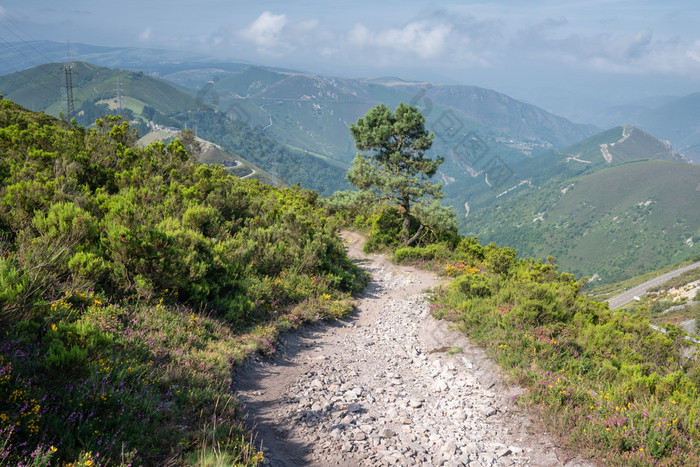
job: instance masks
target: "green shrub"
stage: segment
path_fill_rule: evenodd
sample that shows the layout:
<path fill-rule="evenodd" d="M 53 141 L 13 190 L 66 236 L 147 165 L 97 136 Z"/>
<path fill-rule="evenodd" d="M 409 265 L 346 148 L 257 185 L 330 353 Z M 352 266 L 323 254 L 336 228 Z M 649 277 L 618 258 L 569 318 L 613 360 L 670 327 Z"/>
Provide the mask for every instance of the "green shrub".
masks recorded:
<path fill-rule="evenodd" d="M 394 257 L 395 261 L 401 263 L 401 262 L 422 260 L 424 261 L 445 260 L 451 257 L 452 253 L 446 244 L 442 243 L 437 243 L 421 247 L 406 247 L 400 248 L 394 251 Z"/>
<path fill-rule="evenodd" d="M 65 345 L 59 340 L 54 340 L 50 343 L 45 360 L 45 365 L 48 369 L 68 373 L 79 373 L 85 370 L 84 365 L 87 359 L 87 349 L 82 349 L 76 345 L 72 345 L 67 349 Z"/>
<path fill-rule="evenodd" d="M 402 216 L 398 209 L 394 207 L 385 206 L 376 214 L 371 217 L 371 229 L 366 242 L 363 248 L 365 252 L 371 252 L 398 246 L 400 243 L 402 227 Z"/>
<path fill-rule="evenodd" d="M 492 295 L 491 282 L 488 276 L 481 274 L 467 274 L 459 277 L 452 281 L 450 288 L 461 293 L 468 298 L 479 298 L 488 297 Z"/>
<path fill-rule="evenodd" d="M 0 257 L 0 310 L 5 310 L 13 307 L 24 293 L 27 286 L 27 279 L 20 269 L 16 267 L 13 260 L 9 258 Z M 1 318 L 5 319 L 8 318 L 4 316 Z"/>

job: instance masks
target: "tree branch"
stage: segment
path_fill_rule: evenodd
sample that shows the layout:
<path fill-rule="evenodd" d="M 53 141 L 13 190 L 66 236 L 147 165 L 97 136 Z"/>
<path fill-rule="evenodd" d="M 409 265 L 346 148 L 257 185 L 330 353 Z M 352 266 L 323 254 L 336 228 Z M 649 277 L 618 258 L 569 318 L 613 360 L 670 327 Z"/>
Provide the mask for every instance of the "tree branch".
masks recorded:
<path fill-rule="evenodd" d="M 408 240 L 407 239 L 406 246 L 412 245 L 411 244 L 417 240 L 420 234 L 425 226 L 422 224 L 421 224 L 418 230 L 418 231 L 414 234 L 415 235 Z"/>

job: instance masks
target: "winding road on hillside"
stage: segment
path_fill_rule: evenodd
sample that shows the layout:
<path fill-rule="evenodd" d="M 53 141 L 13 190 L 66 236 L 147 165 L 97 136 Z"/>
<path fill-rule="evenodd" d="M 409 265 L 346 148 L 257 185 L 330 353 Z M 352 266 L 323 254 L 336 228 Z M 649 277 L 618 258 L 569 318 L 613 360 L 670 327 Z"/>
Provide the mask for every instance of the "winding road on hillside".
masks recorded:
<path fill-rule="evenodd" d="M 678 276 L 687 271 L 693 269 L 700 267 L 700 262 L 697 262 L 664 274 L 641 284 L 607 300 L 610 309 L 617 309 L 629 302 L 633 300 L 635 296 L 641 296 L 653 287 L 660 285 L 674 277 Z"/>
<path fill-rule="evenodd" d="M 284 336 L 274 357 L 253 357 L 234 372 L 234 390 L 249 414 L 248 422 L 265 454 L 265 466 L 324 466 L 399 465 L 443 466 L 520 465 L 558 466 L 587 465 L 585 461 L 561 450 L 540 424 L 515 405 L 514 399 L 525 390 L 506 384 L 497 366 L 487 359 L 484 351 L 474 345 L 461 333 L 451 330 L 446 322 L 432 319 L 424 290 L 440 284 L 440 279 L 430 272 L 392 264 L 380 255 L 366 255 L 361 251 L 362 235 L 344 233 L 349 256 L 373 276 L 352 317 L 338 321 L 305 326 Z"/>

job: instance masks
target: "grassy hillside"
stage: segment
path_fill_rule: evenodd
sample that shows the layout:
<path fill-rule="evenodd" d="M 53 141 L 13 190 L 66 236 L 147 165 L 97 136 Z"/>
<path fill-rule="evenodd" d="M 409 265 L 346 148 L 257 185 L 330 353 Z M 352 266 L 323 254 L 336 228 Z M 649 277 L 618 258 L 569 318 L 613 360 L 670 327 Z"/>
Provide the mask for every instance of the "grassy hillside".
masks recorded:
<path fill-rule="evenodd" d="M 551 184 L 567 185 L 570 178 L 591 174 L 610 166 L 628 160 L 654 158 L 662 160 L 681 160 L 681 156 L 673 151 L 671 147 L 648 134 L 634 127 L 625 126 L 614 128 L 593 136 L 563 149 L 546 153 L 537 157 L 504 160 L 511 175 L 505 183 L 497 187 L 489 186 L 485 180 L 488 170 L 475 176 L 464 179 L 455 179 L 453 183 L 447 183 L 445 202 L 453 207 L 460 218 L 461 227 L 473 233 L 478 231 L 468 227 L 467 206 L 472 214 L 483 211 L 493 212 L 493 207 L 523 195 Z M 489 148 L 483 160 L 488 161 L 482 166 L 487 167 L 492 156 L 502 156 Z M 448 167 L 444 172 L 448 175 L 454 174 Z"/>
<path fill-rule="evenodd" d="M 114 101 L 117 97 L 119 86 L 124 97 L 122 102 L 133 111 L 136 117 L 146 120 L 143 111 L 144 106 L 150 106 L 165 115 L 196 108 L 195 98 L 181 91 L 171 84 L 164 81 L 155 79 L 140 72 L 108 69 L 82 62 L 74 62 L 72 72 L 73 91 L 76 112 L 88 111 L 88 105 L 97 103 L 102 100 Z M 43 110 L 54 116 L 58 116 L 60 112 L 66 113 L 65 95 L 65 81 L 63 73 L 63 63 L 49 63 L 22 72 L 0 77 L 0 92 L 5 97 L 21 103 L 32 110 Z"/>
<path fill-rule="evenodd" d="M 102 119 L 93 130 L 73 126 L 44 114 L 30 112 L 5 99 L 0 101 L 0 299 L 0 462 L 4 465 L 203 465 L 257 465 L 262 459 L 243 426 L 242 411 L 230 394 L 231 367 L 252 353 L 273 354 L 276 335 L 306 321 L 343 316 L 352 310 L 351 292 L 359 290 L 363 276 L 348 258 L 336 233 L 336 222 L 318 205 L 318 194 L 298 188 L 280 189 L 231 176 L 222 167 L 200 165 L 190 158 L 178 140 L 135 147 L 135 133 L 117 117 Z"/>
<path fill-rule="evenodd" d="M 480 240 L 515 246 L 523 255 L 543 258 L 549 255 L 555 256 L 563 267 L 577 275 L 598 276 L 606 282 L 624 279 L 698 254 L 698 239 L 700 235 L 700 213 L 697 209 L 697 185 L 700 180 L 700 166 L 676 162 L 650 160 L 628 163 L 532 191 L 519 197 L 497 203 L 489 210 L 476 211 L 467 218 L 468 232 L 478 233 Z"/>

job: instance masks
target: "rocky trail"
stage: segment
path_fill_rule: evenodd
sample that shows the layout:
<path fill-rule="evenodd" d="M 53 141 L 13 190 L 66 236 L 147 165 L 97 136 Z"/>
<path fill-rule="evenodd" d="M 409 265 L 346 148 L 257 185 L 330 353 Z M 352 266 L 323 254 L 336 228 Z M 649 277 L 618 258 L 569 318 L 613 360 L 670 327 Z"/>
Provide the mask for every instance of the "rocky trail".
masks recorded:
<path fill-rule="evenodd" d="M 287 334 L 273 357 L 251 359 L 234 373 L 234 389 L 249 413 L 249 423 L 263 447 L 266 466 L 311 466 L 412 465 L 436 466 L 527 465 L 586 465 L 586 461 L 568 456 L 513 403 L 522 389 L 505 384 L 497 367 L 463 335 L 449 329 L 448 324 L 431 318 L 424 291 L 440 282 L 431 272 L 390 264 L 380 255 L 365 255 L 360 248 L 362 236 L 346 232 L 349 255 L 372 274 L 373 280 L 357 303 L 358 309 L 350 318 L 337 322 L 315 324 Z"/>

